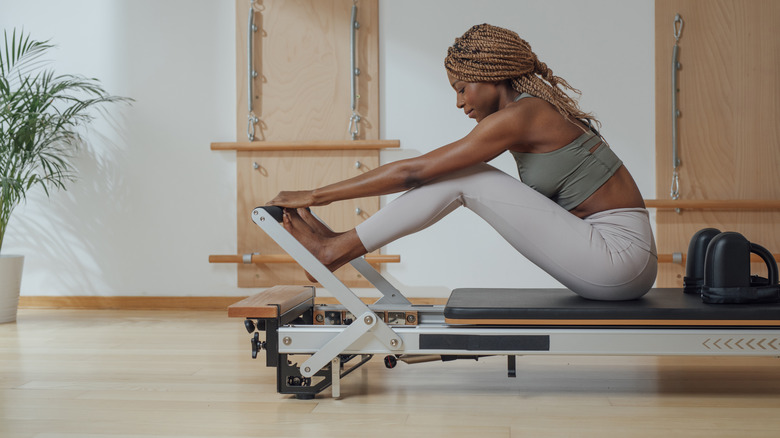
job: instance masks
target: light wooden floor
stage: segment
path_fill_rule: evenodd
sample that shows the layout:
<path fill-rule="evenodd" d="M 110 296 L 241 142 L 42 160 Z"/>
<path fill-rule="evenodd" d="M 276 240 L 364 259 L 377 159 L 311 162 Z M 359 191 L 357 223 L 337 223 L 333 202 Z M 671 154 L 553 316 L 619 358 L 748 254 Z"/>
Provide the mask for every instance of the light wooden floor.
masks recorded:
<path fill-rule="evenodd" d="M 331 400 L 329 390 L 314 400 L 302 401 L 276 394 L 273 369 L 250 357 L 249 337 L 239 319 L 228 319 L 225 312 L 199 311 L 128 311 L 20 310 L 18 324 L 0 324 L 0 438 L 35 437 L 255 437 L 559 437 L 780 437 L 780 358 L 617 357 L 574 357 L 528 356 L 518 358 L 518 378 L 506 378 L 504 358 L 411 365 L 401 363 L 393 370 L 384 369 L 380 357 L 342 380 L 342 400 Z"/>

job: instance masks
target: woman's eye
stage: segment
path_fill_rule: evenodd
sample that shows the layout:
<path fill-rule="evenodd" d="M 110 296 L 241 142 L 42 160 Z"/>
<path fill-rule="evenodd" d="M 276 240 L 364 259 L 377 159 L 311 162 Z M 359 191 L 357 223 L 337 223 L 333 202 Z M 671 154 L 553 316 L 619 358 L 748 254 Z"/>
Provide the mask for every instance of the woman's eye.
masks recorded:
<path fill-rule="evenodd" d="M 464 88 L 462 88 L 458 90 L 458 93 L 463 94 L 464 90 Z"/>

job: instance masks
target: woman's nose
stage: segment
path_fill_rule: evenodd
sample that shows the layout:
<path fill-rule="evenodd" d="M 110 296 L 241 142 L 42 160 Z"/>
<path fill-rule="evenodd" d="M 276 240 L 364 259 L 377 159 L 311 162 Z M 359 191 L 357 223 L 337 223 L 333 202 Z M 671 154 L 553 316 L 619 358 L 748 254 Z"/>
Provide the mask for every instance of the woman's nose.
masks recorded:
<path fill-rule="evenodd" d="M 462 100 L 462 95 L 459 93 L 457 93 L 456 96 L 456 107 L 459 108 L 463 108 L 463 107 L 465 103 L 463 99 Z"/>

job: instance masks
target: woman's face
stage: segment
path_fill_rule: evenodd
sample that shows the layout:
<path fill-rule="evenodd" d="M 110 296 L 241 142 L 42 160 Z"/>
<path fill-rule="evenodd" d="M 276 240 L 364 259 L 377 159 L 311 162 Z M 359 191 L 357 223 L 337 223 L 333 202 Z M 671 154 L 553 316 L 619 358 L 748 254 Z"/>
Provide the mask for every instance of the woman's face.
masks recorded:
<path fill-rule="evenodd" d="M 478 123 L 487 116 L 499 110 L 499 92 L 495 83 L 487 82 L 466 82 L 453 77 L 448 71 L 448 78 L 450 83 L 456 94 L 456 106 L 464 110 L 465 114 L 470 118 L 475 119 Z"/>

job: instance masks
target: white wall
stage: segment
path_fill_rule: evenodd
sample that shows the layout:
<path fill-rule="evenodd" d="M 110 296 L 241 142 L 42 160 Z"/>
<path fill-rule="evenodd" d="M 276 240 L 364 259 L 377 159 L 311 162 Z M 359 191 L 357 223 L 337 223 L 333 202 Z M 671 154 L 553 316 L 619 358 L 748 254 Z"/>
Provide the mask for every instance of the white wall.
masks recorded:
<path fill-rule="evenodd" d="M 112 120 L 95 123 L 89 137 L 93 146 L 79 158 L 80 180 L 48 200 L 38 192 L 16 211 L 2 252 L 26 254 L 23 295 L 155 295 L 188 296 L 241 295 L 251 292 L 235 287 L 235 267 L 207 264 L 207 255 L 235 253 L 235 155 L 209 151 L 209 142 L 235 139 L 234 2 L 227 0 L 27 0 L 0 0 L 0 28 L 22 27 L 40 39 L 51 38 L 59 47 L 54 57 L 56 71 L 99 77 L 110 92 L 137 99 L 131 107 L 111 109 Z M 381 121 L 383 138 L 401 139 L 403 151 L 384 153 L 384 161 L 422 153 L 464 135 L 472 125 L 455 106 L 441 62 L 448 46 L 472 24 L 487 22 L 517 30 L 553 70 L 583 91 L 582 108 L 595 112 L 604 124 L 604 134 L 635 176 L 645 197 L 654 197 L 653 1 L 649 0 L 548 1 L 380 0 Z M 390 245 L 385 252 L 402 255 L 403 264 L 390 266 L 387 272 L 413 296 L 445 296 L 451 288 L 470 286 L 557 286 L 548 276 L 529 264 L 475 216 L 466 211 L 453 214 L 435 227 Z M 513 172 L 511 160 L 499 156 L 498 166 Z"/>
<path fill-rule="evenodd" d="M 222 0 L 31 0 L 23 1 L 1 0 L 0 28 L 22 27 L 38 39 L 50 39 L 59 46 L 53 54 L 55 71 L 100 78 L 108 92 L 136 99 L 132 106 L 110 108 L 114 121 L 96 123 L 90 136 L 92 147 L 79 158 L 80 180 L 48 200 L 39 192 L 15 211 L 2 252 L 26 254 L 22 288 L 23 295 L 214 295 L 243 292 L 235 287 L 235 267 L 210 265 L 207 260 L 209 253 L 235 253 L 235 155 L 211 152 L 209 142 L 235 139 L 235 53 L 234 2 Z"/>

